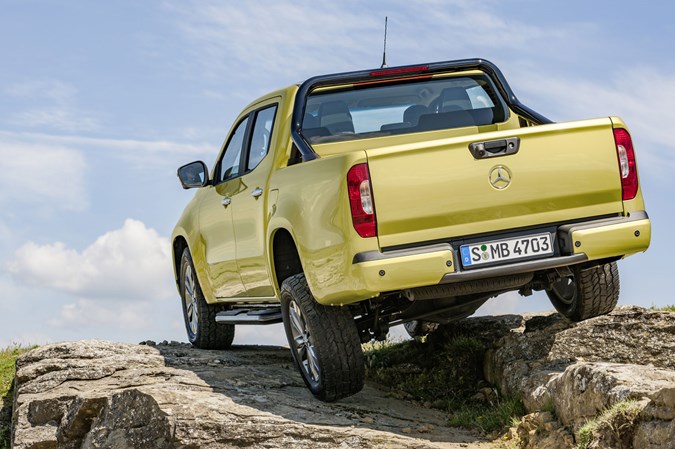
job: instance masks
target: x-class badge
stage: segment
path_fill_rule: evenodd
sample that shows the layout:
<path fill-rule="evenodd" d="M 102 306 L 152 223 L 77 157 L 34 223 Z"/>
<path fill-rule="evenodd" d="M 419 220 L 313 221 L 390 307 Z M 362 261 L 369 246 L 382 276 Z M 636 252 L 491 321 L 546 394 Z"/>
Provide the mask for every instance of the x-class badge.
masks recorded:
<path fill-rule="evenodd" d="M 490 183 L 495 189 L 502 190 L 506 188 L 510 185 L 512 177 L 510 170 L 506 167 L 502 165 L 499 165 L 492 168 L 489 174 L 489 179 Z"/>

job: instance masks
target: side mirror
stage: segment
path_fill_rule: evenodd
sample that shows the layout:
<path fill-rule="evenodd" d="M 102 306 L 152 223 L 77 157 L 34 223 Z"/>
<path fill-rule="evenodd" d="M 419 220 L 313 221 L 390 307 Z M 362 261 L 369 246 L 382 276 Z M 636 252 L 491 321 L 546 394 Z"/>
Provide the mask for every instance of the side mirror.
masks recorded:
<path fill-rule="evenodd" d="M 196 188 L 200 188 L 206 186 L 209 182 L 207 165 L 201 161 L 195 161 L 178 168 L 177 174 L 183 188 L 185 189 Z"/>

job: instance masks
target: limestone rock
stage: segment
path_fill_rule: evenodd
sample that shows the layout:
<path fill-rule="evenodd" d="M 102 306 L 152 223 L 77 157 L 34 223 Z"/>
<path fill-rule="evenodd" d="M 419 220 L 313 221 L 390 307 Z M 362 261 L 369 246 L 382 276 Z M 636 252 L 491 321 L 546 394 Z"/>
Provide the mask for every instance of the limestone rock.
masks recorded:
<path fill-rule="evenodd" d="M 294 367 L 288 349 L 272 347 L 235 347 L 226 351 L 204 351 L 173 342 L 133 345 L 91 341 L 47 345 L 23 355 L 17 362 L 13 439 L 15 449 L 94 448 L 303 448 L 484 448 L 496 446 L 472 434 L 447 427 L 447 416 L 439 411 L 409 402 L 409 393 L 392 391 L 386 394 L 367 385 L 360 394 L 328 405 L 312 398 Z M 573 324 L 556 313 L 472 318 L 441 327 L 427 339 L 434 345 L 456 336 L 471 336 L 482 341 L 486 349 L 483 367 L 484 378 L 504 396 L 521 397 L 529 413 L 511 433 L 523 448 L 573 448 L 582 425 L 589 419 L 599 423 L 592 432 L 589 447 L 604 448 L 675 449 L 675 314 L 625 306 L 605 316 Z M 486 387 L 483 379 L 478 379 L 474 400 L 492 404 L 498 399 L 492 387 Z M 596 419 L 629 399 L 633 414 L 617 414 L 603 420 Z M 419 367 L 411 363 L 410 376 L 419 375 Z"/>
<path fill-rule="evenodd" d="M 579 323 L 557 334 L 549 351 L 547 360 L 603 361 L 607 362 L 646 365 L 675 370 L 675 313 L 649 310 L 632 306 L 619 308 L 610 314 Z"/>
<path fill-rule="evenodd" d="M 675 371 L 659 369 L 649 366 L 595 362 L 591 363 L 584 362 L 571 365 L 560 375 L 553 377 L 538 393 L 548 397 L 555 407 L 556 412 L 562 423 L 572 426 L 576 431 L 587 420 L 596 416 L 614 404 L 628 399 L 639 400 L 644 398 L 649 399 L 648 407 L 650 414 L 646 409 L 643 413 L 653 419 L 671 419 L 675 408 L 658 404 L 654 399 L 663 397 L 666 392 L 675 388 Z M 531 400 L 531 405 L 537 402 Z"/>
<path fill-rule="evenodd" d="M 675 313 L 654 311 L 632 306 L 618 309 L 611 314 L 578 323 L 570 323 L 558 314 L 524 317 L 522 326 L 505 331 L 504 324 L 495 316 L 496 327 L 503 331 L 497 340 L 488 346 L 485 359 L 484 372 L 486 379 L 500 388 L 501 394 L 522 397 L 528 411 L 535 412 L 550 408 L 554 409 L 561 424 L 576 432 L 588 420 L 593 419 L 614 405 L 630 398 L 640 403 L 639 417 L 631 425 L 620 423 L 607 427 L 614 430 L 596 434 L 593 443 L 596 447 L 674 448 L 675 428 L 673 422 L 675 415 Z M 612 434 L 616 429 L 622 429 L 618 434 Z"/>
<path fill-rule="evenodd" d="M 649 449 L 675 449 L 675 420 L 668 421 L 651 421 L 639 423 L 634 433 L 632 443 L 634 448 Z"/>
<path fill-rule="evenodd" d="M 176 343 L 134 345 L 94 341 L 82 341 L 49 345 L 36 349 L 18 358 L 13 421 L 13 444 L 14 449 L 177 448 L 389 448 L 485 448 L 490 445 L 474 434 L 447 427 L 444 413 L 388 397 L 385 393 L 368 386 L 361 393 L 337 403 L 326 404 L 312 398 L 292 364 L 288 349 L 272 347 L 235 347 L 226 351 L 207 351 Z"/>
<path fill-rule="evenodd" d="M 521 449 L 569 449 L 574 446 L 574 442 L 572 434 L 554 418 L 550 412 L 534 412 L 523 417 L 515 431 Z"/>

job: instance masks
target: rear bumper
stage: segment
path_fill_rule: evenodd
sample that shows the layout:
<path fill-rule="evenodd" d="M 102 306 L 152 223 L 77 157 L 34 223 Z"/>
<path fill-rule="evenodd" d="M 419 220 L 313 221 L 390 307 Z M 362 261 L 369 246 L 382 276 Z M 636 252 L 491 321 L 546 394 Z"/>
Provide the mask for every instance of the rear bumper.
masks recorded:
<path fill-rule="evenodd" d="M 532 272 L 613 257 L 623 257 L 647 250 L 651 237 L 651 227 L 646 211 L 632 212 L 629 216 L 590 221 L 578 224 L 558 226 L 557 236 L 560 243 L 560 256 L 551 258 L 520 262 L 500 266 L 463 271 L 459 265 L 458 249 L 447 243 L 416 247 L 409 249 L 383 252 L 373 251 L 356 254 L 353 260 L 352 273 L 362 288 L 359 300 L 385 292 L 438 284 L 490 278 L 503 275 Z"/>
<path fill-rule="evenodd" d="M 627 216 L 581 223 L 582 224 L 560 226 L 558 232 L 562 247 L 562 251 L 567 254 L 586 254 L 590 260 L 594 260 L 617 256 L 625 257 L 636 253 L 645 251 L 649 246 L 651 238 L 651 225 L 647 214 L 644 210 L 631 213 Z"/>

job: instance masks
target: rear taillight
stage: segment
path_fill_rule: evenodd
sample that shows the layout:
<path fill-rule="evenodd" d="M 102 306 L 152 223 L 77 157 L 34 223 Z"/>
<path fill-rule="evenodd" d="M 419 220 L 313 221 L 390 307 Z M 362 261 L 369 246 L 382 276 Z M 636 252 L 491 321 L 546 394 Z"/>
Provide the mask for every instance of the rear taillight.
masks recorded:
<path fill-rule="evenodd" d="M 622 200 L 630 200 L 636 197 L 638 187 L 638 177 L 635 156 L 632 141 L 630 135 L 626 129 L 618 128 L 613 130 L 615 140 L 622 186 Z"/>
<path fill-rule="evenodd" d="M 347 182 L 353 225 L 358 234 L 362 237 L 373 237 L 377 235 L 377 230 L 373 199 L 369 175 L 368 165 L 364 163 L 353 166 L 349 171 L 347 175 Z"/>

